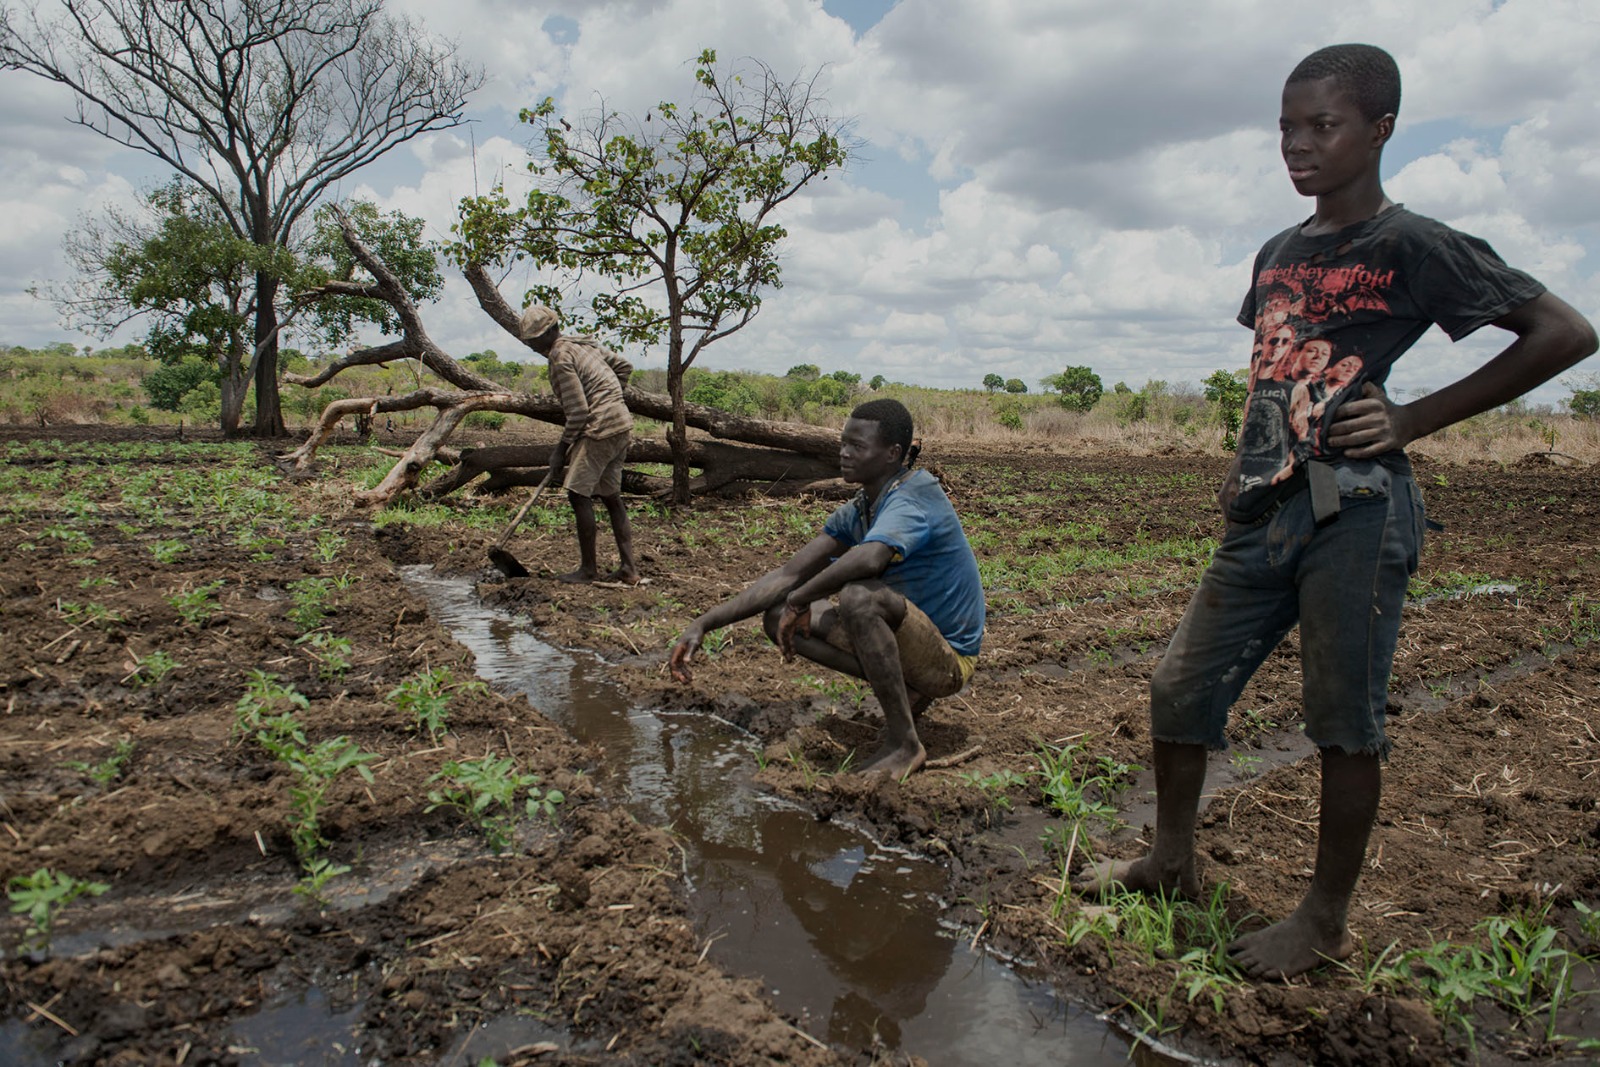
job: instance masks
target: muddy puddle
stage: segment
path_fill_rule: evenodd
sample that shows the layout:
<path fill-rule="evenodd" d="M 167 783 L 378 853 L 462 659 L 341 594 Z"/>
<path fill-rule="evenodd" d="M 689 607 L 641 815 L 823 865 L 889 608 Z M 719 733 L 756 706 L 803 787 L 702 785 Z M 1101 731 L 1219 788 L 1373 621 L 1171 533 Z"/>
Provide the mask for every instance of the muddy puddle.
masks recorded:
<path fill-rule="evenodd" d="M 916 855 L 884 847 L 855 828 L 818 820 L 753 785 L 760 749 L 755 739 L 713 716 L 632 707 L 599 658 L 550 646 L 510 615 L 482 605 L 468 580 L 436 575 L 426 566 L 401 568 L 406 584 L 428 600 L 433 616 L 475 655 L 478 675 L 501 691 L 520 694 L 580 739 L 603 747 L 604 784 L 643 822 L 669 826 L 682 843 L 693 914 L 711 958 L 733 973 L 760 979 L 776 1004 L 818 1040 L 849 1047 L 900 1049 L 939 1065 L 1109 1065 L 1129 1062 L 1129 1041 L 1089 1012 L 1056 997 L 1048 985 L 1031 981 L 1005 962 L 973 949 L 939 914 L 948 879 L 942 866 Z M 1170 1062 L 1141 1046 L 1135 1057 L 1144 1062 Z"/>

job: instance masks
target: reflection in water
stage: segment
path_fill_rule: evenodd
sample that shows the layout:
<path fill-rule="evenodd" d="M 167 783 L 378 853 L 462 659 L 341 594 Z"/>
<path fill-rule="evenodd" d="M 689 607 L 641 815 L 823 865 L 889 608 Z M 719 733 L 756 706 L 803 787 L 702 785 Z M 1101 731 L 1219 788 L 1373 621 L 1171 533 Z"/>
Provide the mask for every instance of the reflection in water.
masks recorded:
<path fill-rule="evenodd" d="M 436 577 L 426 566 L 401 569 L 406 582 L 427 597 L 436 617 L 476 656 L 478 675 L 502 690 L 525 694 L 535 706 L 581 739 L 604 747 L 602 774 L 641 821 L 672 826 L 687 850 L 692 907 L 700 930 L 715 941 L 710 953 L 725 969 L 762 978 L 779 1008 L 798 1017 L 809 1031 L 839 1045 L 865 1049 L 877 1041 L 944 1065 L 1123 1064 L 1128 1044 L 1090 1016 L 952 938 L 938 923 L 938 899 L 947 884 L 944 870 L 934 863 L 880 846 L 858 831 L 824 822 L 759 790 L 750 781 L 756 749 L 752 740 L 708 715 L 632 709 L 599 659 L 552 648 L 502 613 L 481 606 L 466 581 Z"/>

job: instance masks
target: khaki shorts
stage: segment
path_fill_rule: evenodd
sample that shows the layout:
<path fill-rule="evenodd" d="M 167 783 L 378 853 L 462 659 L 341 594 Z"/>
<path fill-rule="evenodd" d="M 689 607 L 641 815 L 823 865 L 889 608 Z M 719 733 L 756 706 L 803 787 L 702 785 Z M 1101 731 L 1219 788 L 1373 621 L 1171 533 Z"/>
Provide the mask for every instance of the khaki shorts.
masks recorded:
<path fill-rule="evenodd" d="M 954 651 L 931 619 L 910 600 L 906 600 L 906 613 L 895 634 L 906 685 L 927 697 L 943 697 L 951 695 L 962 689 L 973 672 L 977 657 L 960 655 Z M 831 645 L 854 656 L 854 649 L 848 632 L 842 623 L 835 622 L 828 630 L 825 639 Z"/>
<path fill-rule="evenodd" d="M 588 497 L 609 497 L 618 495 L 621 490 L 623 466 L 631 439 L 631 433 L 626 432 L 601 439 L 580 438 L 571 450 L 562 487 L 569 492 Z"/>

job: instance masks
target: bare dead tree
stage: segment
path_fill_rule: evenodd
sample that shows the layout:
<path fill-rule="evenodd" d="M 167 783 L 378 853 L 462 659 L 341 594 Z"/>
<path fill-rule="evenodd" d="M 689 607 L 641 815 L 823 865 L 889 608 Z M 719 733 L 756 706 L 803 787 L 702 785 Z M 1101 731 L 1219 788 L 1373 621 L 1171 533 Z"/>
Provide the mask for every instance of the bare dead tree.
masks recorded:
<path fill-rule="evenodd" d="M 407 20 L 386 15 L 381 0 L 58 0 L 55 18 L 0 12 L 0 69 L 17 69 L 65 86 L 76 96 L 76 125 L 161 160 L 209 194 L 235 235 L 263 247 L 287 246 L 294 229 L 331 186 L 396 147 L 424 133 L 460 125 L 467 97 L 482 84 L 482 72 L 457 60 L 455 46 L 429 35 Z M 286 433 L 278 394 L 278 274 L 262 269 L 254 275 L 256 434 L 272 437 Z"/>

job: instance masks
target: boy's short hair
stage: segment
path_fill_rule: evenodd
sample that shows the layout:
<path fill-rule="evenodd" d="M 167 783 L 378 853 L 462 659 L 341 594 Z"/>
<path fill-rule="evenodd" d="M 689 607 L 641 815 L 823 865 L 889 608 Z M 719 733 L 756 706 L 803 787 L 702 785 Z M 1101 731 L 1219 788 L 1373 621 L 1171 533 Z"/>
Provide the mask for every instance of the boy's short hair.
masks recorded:
<path fill-rule="evenodd" d="M 1294 69 L 1286 80 L 1286 85 L 1333 78 L 1337 87 L 1351 98 L 1367 121 L 1372 122 L 1387 114 L 1398 115 L 1401 95 L 1400 73 L 1396 62 L 1384 49 L 1367 44 L 1340 44 L 1322 48 L 1305 57 Z"/>
<path fill-rule="evenodd" d="M 909 411 L 900 401 L 890 398 L 881 398 L 862 403 L 851 412 L 850 419 L 878 422 L 880 440 L 886 444 L 900 446 L 903 460 L 908 455 L 913 439 L 913 422 Z"/>

